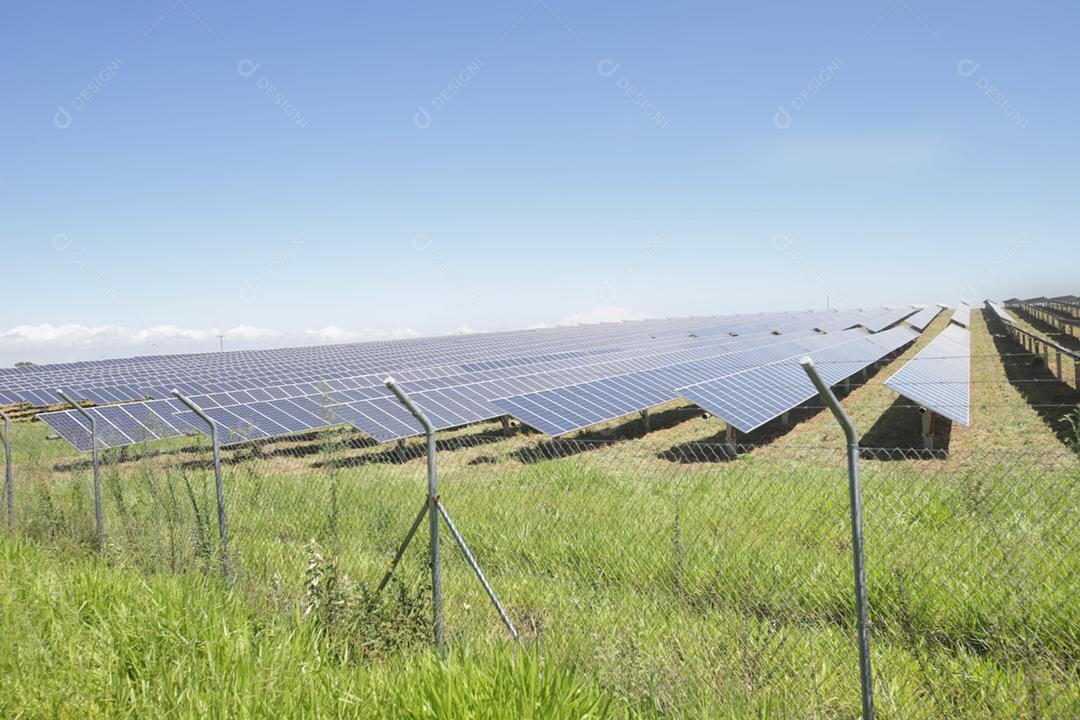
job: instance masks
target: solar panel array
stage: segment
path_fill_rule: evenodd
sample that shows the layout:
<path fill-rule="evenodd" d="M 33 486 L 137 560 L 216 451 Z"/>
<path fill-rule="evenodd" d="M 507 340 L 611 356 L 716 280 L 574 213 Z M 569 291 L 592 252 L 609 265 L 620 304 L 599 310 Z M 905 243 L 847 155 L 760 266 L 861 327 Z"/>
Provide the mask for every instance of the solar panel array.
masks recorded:
<path fill-rule="evenodd" d="M 795 408 L 818 394 L 815 387 L 799 364 L 799 358 L 808 355 L 813 358 L 820 375 L 827 385 L 833 385 L 868 367 L 894 351 L 910 343 L 920 335 L 917 331 L 902 326 L 871 335 L 855 331 L 848 331 L 831 340 L 824 337 L 809 338 L 793 344 L 804 346 L 800 352 L 767 364 L 680 388 L 678 393 L 744 432 L 749 432 Z"/>
<path fill-rule="evenodd" d="M 879 332 L 903 320 L 917 311 L 913 307 L 893 309 L 874 318 L 862 325 L 872 332 Z"/>
<path fill-rule="evenodd" d="M 40 367 L 33 371 L 0 373 L 0 384 L 21 398 L 35 397 L 42 405 L 56 397 L 50 386 L 64 388 L 70 395 L 99 403 L 141 398 L 157 398 L 89 409 L 99 424 L 99 445 L 117 447 L 207 430 L 204 423 L 168 393 L 175 385 L 219 423 L 225 445 L 347 423 L 383 442 L 419 434 L 420 427 L 381 383 L 387 374 L 393 374 L 440 430 L 498 417 L 508 412 L 499 401 L 536 393 L 600 383 L 633 389 L 644 408 L 676 397 L 674 386 L 704 378 L 700 373 L 720 372 L 722 357 L 742 352 L 742 362 L 751 363 L 750 350 L 800 337 L 837 336 L 846 328 L 895 322 L 896 310 L 876 309 L 833 312 L 798 312 L 673 319 L 386 342 L 263 351 L 166 356 Z M 41 414 L 41 418 L 81 451 L 92 448 L 87 422 L 78 412 L 70 410 Z M 672 373 L 694 367 L 698 375 L 677 376 Z M 670 380 L 661 394 L 656 384 L 663 376 Z M 609 413 L 624 406 L 609 399 Z"/>
<path fill-rule="evenodd" d="M 951 322 L 966 328 L 970 326 L 970 314 L 971 310 L 970 306 L 965 303 L 961 303 L 956 308 L 951 318 Z"/>
<path fill-rule="evenodd" d="M 968 329 L 956 324 L 949 324 L 942 332 L 896 373 L 886 381 L 885 385 L 901 395 L 938 414 L 966 426 L 970 425 L 970 367 L 971 363 L 970 334 Z"/>
<path fill-rule="evenodd" d="M 1009 325 L 1014 325 L 1016 321 L 1008 312 L 1003 304 L 990 300 L 986 300 L 986 305 L 992 310 L 999 319 Z"/>
<path fill-rule="evenodd" d="M 942 312 L 942 307 L 935 305 L 931 305 L 920 310 L 910 317 L 906 319 L 906 322 L 917 330 L 922 331 Z"/>

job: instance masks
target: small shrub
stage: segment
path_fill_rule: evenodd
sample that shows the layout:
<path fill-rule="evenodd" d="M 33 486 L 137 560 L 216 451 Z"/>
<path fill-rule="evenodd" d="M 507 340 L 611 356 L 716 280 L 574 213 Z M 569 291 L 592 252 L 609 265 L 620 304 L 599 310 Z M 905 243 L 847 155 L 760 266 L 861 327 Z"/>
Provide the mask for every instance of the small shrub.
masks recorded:
<path fill-rule="evenodd" d="M 380 594 L 341 571 L 336 557 L 328 559 L 317 542 L 313 540 L 308 544 L 308 558 L 302 607 L 303 615 L 315 621 L 328 646 L 339 659 L 360 658 L 368 659 L 385 656 L 395 650 L 427 641 L 431 636 L 431 626 L 427 616 L 430 605 L 427 588 L 422 586 L 413 591 L 395 576 Z"/>

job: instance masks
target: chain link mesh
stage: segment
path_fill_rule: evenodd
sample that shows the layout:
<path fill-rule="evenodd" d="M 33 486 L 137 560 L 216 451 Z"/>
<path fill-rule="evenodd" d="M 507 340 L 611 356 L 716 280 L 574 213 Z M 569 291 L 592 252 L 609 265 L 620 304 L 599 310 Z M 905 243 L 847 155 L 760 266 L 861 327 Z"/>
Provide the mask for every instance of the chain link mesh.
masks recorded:
<path fill-rule="evenodd" d="M 713 443 L 662 445 L 646 437 L 629 442 L 550 440 L 520 431 L 508 438 L 471 429 L 439 438 L 440 497 L 527 645 L 537 645 L 591 672 L 623 697 L 666 713 L 850 718 L 859 714 L 859 684 L 847 477 L 843 448 L 733 447 Z M 1067 717 L 1080 709 L 1080 472 L 1076 454 L 986 452 L 969 454 L 863 450 L 862 473 L 875 699 L 880 717 Z M 312 568 L 328 562 L 360 587 L 375 588 L 426 499 L 425 448 L 419 440 L 380 446 L 342 428 L 224 448 L 222 462 L 229 553 L 223 557 L 211 445 L 203 436 L 103 452 L 100 471 L 109 559 L 153 572 L 221 574 L 227 558 L 235 587 L 269 612 L 312 612 L 318 590 Z M 14 528 L 41 541 L 96 547 L 91 461 L 53 442 L 18 451 Z M 450 643 L 509 643 L 507 630 L 444 525 L 442 545 L 446 640 Z M 392 591 L 420 603 L 431 622 L 427 520 L 398 564 Z"/>

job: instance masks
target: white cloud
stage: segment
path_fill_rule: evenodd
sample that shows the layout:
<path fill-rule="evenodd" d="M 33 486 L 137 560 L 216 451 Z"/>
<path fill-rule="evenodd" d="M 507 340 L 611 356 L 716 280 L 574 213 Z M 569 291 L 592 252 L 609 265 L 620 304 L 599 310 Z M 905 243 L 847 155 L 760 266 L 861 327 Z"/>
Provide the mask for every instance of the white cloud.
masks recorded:
<path fill-rule="evenodd" d="M 647 315 L 625 307 L 611 306 L 604 306 L 571 315 L 559 321 L 558 325 L 594 324 L 608 322 L 620 322 L 647 319 Z"/>
<path fill-rule="evenodd" d="M 215 328 L 187 328 L 174 325 L 159 325 L 142 328 L 132 328 L 115 325 L 90 326 L 77 324 L 45 324 L 21 325 L 0 332 L 0 355 L 5 361 L 14 357 L 42 362 L 52 362 L 94 358 L 104 356 L 120 357 L 146 353 L 211 351 L 219 349 L 218 336 L 224 335 L 226 349 L 246 349 L 262 347 L 337 343 L 417 337 L 420 333 L 410 329 L 369 329 L 349 330 L 334 326 L 298 331 L 283 331 L 246 325 L 223 329 Z"/>

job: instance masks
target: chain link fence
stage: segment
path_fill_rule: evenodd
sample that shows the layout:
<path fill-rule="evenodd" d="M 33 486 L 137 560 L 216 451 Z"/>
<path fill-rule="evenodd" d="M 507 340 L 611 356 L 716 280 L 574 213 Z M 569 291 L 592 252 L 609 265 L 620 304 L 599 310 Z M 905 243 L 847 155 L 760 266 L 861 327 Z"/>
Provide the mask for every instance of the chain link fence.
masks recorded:
<path fill-rule="evenodd" d="M 696 716 L 857 717 L 861 711 L 845 448 L 732 447 L 717 443 L 663 445 L 648 437 L 622 442 L 548 439 L 519 430 L 507 438 L 489 427 L 439 435 L 438 452 L 440 496 L 524 641 L 581 667 L 639 708 Z M 862 474 L 874 689 L 879 718 L 1076 717 L 1080 707 L 1080 464 L 1075 454 L 989 452 L 974 454 L 862 450 Z M 210 441 L 195 436 L 102 453 L 100 471 L 108 558 L 152 572 L 222 574 L 227 559 L 236 589 L 265 611 L 314 615 L 346 635 L 343 648 L 354 654 L 431 641 L 431 589 L 426 520 L 379 597 L 374 592 L 426 499 L 426 467 L 423 441 L 378 446 L 353 431 L 339 428 L 229 447 L 221 453 L 229 556 L 223 556 Z M 96 548 L 92 464 L 59 442 L 20 442 L 15 450 L 13 531 L 52 543 Z M 447 644 L 513 642 L 472 570 L 444 530 L 441 565 Z"/>

